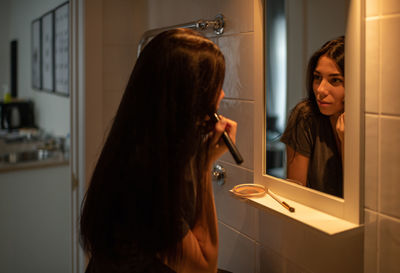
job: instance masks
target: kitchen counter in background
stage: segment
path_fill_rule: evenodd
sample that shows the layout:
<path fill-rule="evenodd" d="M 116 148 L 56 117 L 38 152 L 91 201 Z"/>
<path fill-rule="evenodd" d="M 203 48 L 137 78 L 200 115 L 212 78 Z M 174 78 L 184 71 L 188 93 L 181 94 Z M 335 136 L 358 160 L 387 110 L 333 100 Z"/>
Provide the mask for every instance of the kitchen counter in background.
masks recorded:
<path fill-rule="evenodd" d="M 30 169 L 41 168 L 63 165 L 68 165 L 69 163 L 69 158 L 65 157 L 62 152 L 58 152 L 52 156 L 45 159 L 41 159 L 21 162 L 11 163 L 0 162 L 0 173 Z"/>
<path fill-rule="evenodd" d="M 32 134 L 31 132 L 27 133 L 23 131 L 19 132 L 7 133 L 3 131 L 0 135 L 0 173 L 20 170 L 42 168 L 61 165 L 69 165 L 68 147 L 65 147 L 65 138 L 55 137 L 47 135 L 43 136 L 38 133 Z"/>

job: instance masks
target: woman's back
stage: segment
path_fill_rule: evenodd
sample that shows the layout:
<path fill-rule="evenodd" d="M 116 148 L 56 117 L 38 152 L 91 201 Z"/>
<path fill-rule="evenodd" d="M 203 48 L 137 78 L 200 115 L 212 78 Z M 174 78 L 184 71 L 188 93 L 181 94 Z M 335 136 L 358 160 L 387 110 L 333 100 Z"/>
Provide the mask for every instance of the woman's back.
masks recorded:
<path fill-rule="evenodd" d="M 194 31 L 186 29 L 176 29 L 158 34 L 143 50 L 136 63 L 123 96 L 113 124 L 94 171 L 83 205 L 81 219 L 81 237 L 84 248 L 92 259 L 87 271 L 92 273 L 109 272 L 168 272 L 172 267 L 175 271 L 194 272 L 211 272 L 216 270 L 218 247 L 217 221 L 210 177 L 212 163 L 227 149 L 220 138 L 226 128 L 233 141 L 236 133 L 236 123 L 224 118 L 219 123 L 208 118 L 215 113 L 223 96 L 222 86 L 225 72 L 225 62 L 222 53 L 214 43 Z"/>
<path fill-rule="evenodd" d="M 108 261 L 105 259 L 90 259 L 89 263 L 86 269 L 85 273 L 174 273 L 176 272 L 156 258 L 145 257 L 138 258 L 138 256 L 133 256 L 126 261 L 122 261 L 118 262 L 114 261 Z"/>

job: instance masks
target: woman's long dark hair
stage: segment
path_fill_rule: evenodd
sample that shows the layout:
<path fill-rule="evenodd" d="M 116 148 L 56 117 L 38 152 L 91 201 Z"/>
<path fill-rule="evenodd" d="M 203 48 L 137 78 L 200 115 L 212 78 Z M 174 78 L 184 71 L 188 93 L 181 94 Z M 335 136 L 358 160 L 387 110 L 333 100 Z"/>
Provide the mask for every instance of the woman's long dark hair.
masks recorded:
<path fill-rule="evenodd" d="M 216 45 L 196 32 L 188 29 L 176 29 L 158 34 L 143 50 L 136 63 L 124 93 L 111 129 L 96 166 L 83 203 L 80 224 L 82 245 L 91 256 L 108 259 L 118 259 L 124 255 L 129 259 L 137 251 L 144 255 L 173 260 L 178 257 L 182 247 L 179 243 L 186 231 L 182 222 L 185 217 L 185 210 L 188 204 L 195 204 L 195 216 L 199 213 L 201 206 L 212 206 L 212 200 L 205 200 L 203 179 L 208 179 L 207 169 L 209 140 L 206 136 L 212 129 L 215 123 L 205 118 L 216 111 L 216 106 L 221 90 L 225 74 L 225 63 L 223 55 Z M 195 184 L 196 200 L 192 200 L 188 193 Z"/>
<path fill-rule="evenodd" d="M 344 59 L 344 36 L 341 36 L 337 38 L 327 42 L 317 51 L 312 55 L 309 61 L 307 69 L 306 80 L 306 88 L 308 96 L 307 100 L 311 106 L 311 110 L 315 113 L 320 113 L 318 107 L 313 89 L 314 72 L 318 63 L 319 59 L 323 56 L 329 57 L 331 59 L 336 63 L 343 77 L 345 72 Z"/>

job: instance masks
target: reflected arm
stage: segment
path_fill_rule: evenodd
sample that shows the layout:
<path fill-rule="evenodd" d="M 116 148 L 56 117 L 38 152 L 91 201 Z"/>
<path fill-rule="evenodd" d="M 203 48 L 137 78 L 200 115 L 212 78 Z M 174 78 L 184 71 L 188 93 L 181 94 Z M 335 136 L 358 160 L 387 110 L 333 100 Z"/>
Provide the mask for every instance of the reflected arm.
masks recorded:
<path fill-rule="evenodd" d="M 345 121 L 345 113 L 342 113 L 338 118 L 336 122 L 336 133 L 339 140 L 339 147 L 338 147 L 341 154 L 342 162 L 343 165 L 344 161 L 344 139 Z"/>
<path fill-rule="evenodd" d="M 301 185 L 306 186 L 308 170 L 309 160 L 309 158 L 297 152 L 297 154 L 290 146 L 286 145 L 287 157 L 287 178 L 296 182 Z"/>

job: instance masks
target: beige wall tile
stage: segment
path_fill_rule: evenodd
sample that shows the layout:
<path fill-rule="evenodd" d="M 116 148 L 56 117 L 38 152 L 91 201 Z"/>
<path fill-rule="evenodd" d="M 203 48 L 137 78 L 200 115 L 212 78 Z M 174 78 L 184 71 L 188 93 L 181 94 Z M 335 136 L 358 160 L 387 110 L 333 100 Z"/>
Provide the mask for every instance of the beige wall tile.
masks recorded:
<path fill-rule="evenodd" d="M 231 192 L 229 192 L 236 184 L 251 183 L 253 180 L 253 173 L 242 168 L 239 168 L 228 163 L 217 161 L 217 164 L 221 165 L 226 171 L 225 185 L 218 185 L 214 180 L 213 184 L 217 215 L 219 220 L 228 225 L 254 239 L 257 239 L 258 232 L 257 217 L 257 209 L 248 205 L 239 199 L 233 197 Z"/>
<path fill-rule="evenodd" d="M 299 266 L 295 263 L 293 263 L 286 259 L 286 272 L 289 273 L 311 273 L 311 271 L 309 271 L 306 269 Z"/>
<path fill-rule="evenodd" d="M 192 0 L 165 0 L 161 1 L 157 0 L 148 0 L 149 16 L 149 29 L 169 26 L 191 22 L 201 19 L 207 20 L 214 19 L 219 11 L 216 4 L 214 0 L 206 0 L 202 1 Z"/>
<path fill-rule="evenodd" d="M 234 34 L 246 32 L 250 32 L 254 31 L 254 0 L 219 0 L 219 10 L 224 14 L 227 19 L 226 26 L 227 24 L 226 34 Z"/>
<path fill-rule="evenodd" d="M 380 185 L 380 196 L 379 196 L 381 212 L 394 216 L 400 217 L 400 200 L 399 196 L 400 190 L 400 182 L 399 184 L 400 170 L 399 165 L 400 159 L 400 118 L 382 117 L 381 120 L 381 126 L 379 134 L 380 142 L 380 179 L 379 177 Z"/>
<path fill-rule="evenodd" d="M 396 219 L 390 218 L 383 216 L 379 216 L 380 225 L 380 229 L 379 231 L 380 239 L 378 247 L 379 251 L 379 272 L 386 273 L 391 273 L 400 272 L 400 264 L 399 260 L 400 254 L 400 219 Z"/>
<path fill-rule="evenodd" d="M 379 15 L 379 4 L 380 0 L 366 0 L 366 17 L 377 16 Z"/>
<path fill-rule="evenodd" d="M 235 100 L 225 99 L 221 101 L 219 113 L 226 117 L 235 121 L 238 123 L 236 141 L 236 145 L 242 156 L 244 161 L 241 166 L 249 169 L 253 169 L 253 153 L 254 149 L 253 144 L 254 104 L 253 102 Z M 231 154 L 228 152 L 221 157 L 221 161 L 231 162 L 229 163 L 236 164 Z"/>
<path fill-rule="evenodd" d="M 379 20 L 372 20 L 366 22 L 366 41 L 368 41 L 365 46 L 366 46 L 366 56 L 369 56 L 365 60 L 366 73 L 365 78 L 365 108 L 366 112 L 373 113 L 378 113 L 379 109 L 379 88 L 380 68 L 379 45 Z"/>
<path fill-rule="evenodd" d="M 303 237 L 297 236 L 297 241 L 293 240 L 288 250 L 292 252 L 288 257 L 295 263 L 308 269 L 312 272 L 317 272 L 334 273 L 341 272 L 362 273 L 363 255 L 362 251 L 363 243 L 362 229 L 355 231 L 346 232 L 335 236 L 331 236 L 310 230 L 305 229 Z M 297 251 L 293 246 L 298 245 Z M 302 248 L 302 252 L 298 250 Z"/>
<path fill-rule="evenodd" d="M 365 217 L 364 221 L 365 225 L 364 232 L 364 273 L 376 273 L 377 271 L 377 223 L 378 219 L 376 213 L 364 209 L 364 217 Z"/>
<path fill-rule="evenodd" d="M 147 21 L 146 18 L 146 5 L 144 0 L 104 0 L 103 3 L 104 10 L 103 11 L 103 38 L 105 44 L 133 44 L 137 45 L 140 34 L 137 30 L 140 25 L 143 28 Z"/>
<path fill-rule="evenodd" d="M 399 52 L 400 44 L 400 35 L 398 35 L 400 27 L 400 17 L 396 17 L 392 18 L 381 19 L 381 43 L 382 65 L 381 74 L 382 72 L 381 107 L 382 113 L 400 115 L 400 97 L 398 93 L 400 89 L 400 79 L 399 75 L 400 67 L 400 56 Z"/>
<path fill-rule="evenodd" d="M 252 240 L 244 236 L 231 228 L 220 222 L 219 223 L 219 253 L 223 253 L 223 255 L 219 255 L 218 267 L 225 270 L 231 271 L 237 273 L 244 273 L 255 272 L 256 264 L 255 266 L 256 243 Z"/>
<path fill-rule="evenodd" d="M 286 232 L 287 234 L 288 225 L 282 217 L 276 217 L 262 210 L 258 210 L 258 217 L 259 229 L 258 241 L 262 247 L 267 247 L 276 252 L 280 254 L 278 255 L 283 255 L 284 244 L 288 243 L 292 237 L 291 238 L 291 234 L 288 234 L 288 241 L 285 237 Z M 298 234 L 295 230 L 296 235 Z"/>
<path fill-rule="evenodd" d="M 120 102 L 123 94 L 123 90 L 117 91 L 105 91 L 103 94 L 103 101 L 107 103 L 103 106 L 103 118 L 104 130 L 105 134 L 104 136 L 105 138 L 111 128 L 112 124 L 114 118 Z"/>
<path fill-rule="evenodd" d="M 226 73 L 223 87 L 227 98 L 239 98 L 243 99 L 254 100 L 254 81 L 253 77 L 254 73 L 254 34 L 229 35 L 218 38 L 218 43 L 225 57 L 226 63 Z"/>
<path fill-rule="evenodd" d="M 378 116 L 374 115 L 367 115 L 365 119 L 365 183 L 365 207 L 375 210 L 377 210 L 378 182 L 378 169 L 379 165 L 378 148 Z"/>
<path fill-rule="evenodd" d="M 363 257 L 362 252 L 363 234 L 361 229 L 331 236 L 304 225 L 289 218 L 282 216 L 278 216 L 260 211 L 259 218 L 259 242 L 262 247 L 267 247 L 278 254 L 284 257 L 299 268 L 303 268 L 313 272 L 335 273 L 340 272 L 362 272 Z"/>
<path fill-rule="evenodd" d="M 380 0 L 381 6 L 381 13 L 382 15 L 395 14 L 400 13 L 400 1 L 396 0 Z"/>
<path fill-rule="evenodd" d="M 125 89 L 134 65 L 136 58 L 136 46 L 132 45 L 126 45 L 119 44 L 115 45 L 105 45 L 103 48 L 103 82 L 104 90 L 120 91 Z"/>
<path fill-rule="evenodd" d="M 258 246 L 257 252 L 258 250 L 259 254 L 259 259 L 260 272 L 277 273 L 285 272 L 286 267 L 286 263 L 285 258 L 276 252 L 271 248 L 269 248 L 267 244 L 262 246 Z"/>

